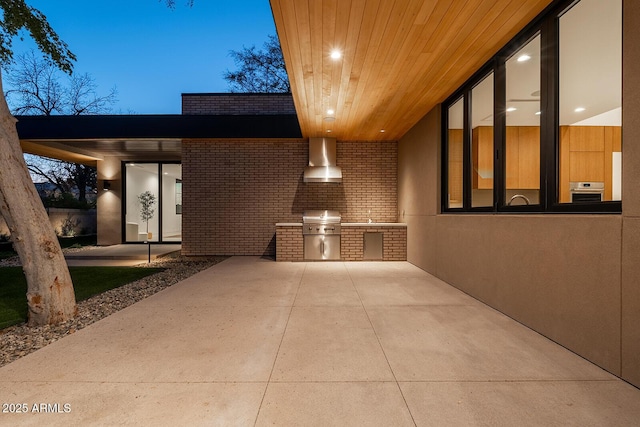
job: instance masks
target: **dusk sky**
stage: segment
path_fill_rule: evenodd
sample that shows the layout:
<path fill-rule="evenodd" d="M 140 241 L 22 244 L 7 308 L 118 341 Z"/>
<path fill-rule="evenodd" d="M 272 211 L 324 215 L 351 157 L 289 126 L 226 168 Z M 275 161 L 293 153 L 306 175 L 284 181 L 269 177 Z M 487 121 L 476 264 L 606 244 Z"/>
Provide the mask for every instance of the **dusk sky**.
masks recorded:
<path fill-rule="evenodd" d="M 181 93 L 198 92 L 228 92 L 228 85 L 221 75 L 227 70 L 236 69 L 228 54 L 230 50 L 237 50 L 254 45 L 260 49 L 270 34 L 276 34 L 269 0 L 238 0 L 234 1 L 196 0 L 192 8 L 185 6 L 187 0 L 177 0 L 174 11 L 158 0 L 28 0 L 27 3 L 43 12 L 54 29 L 68 45 L 77 58 L 75 72 L 88 73 L 95 78 L 99 93 L 105 93 L 115 85 L 118 91 L 118 102 L 114 107 L 115 113 L 158 114 L 180 114 Z M 17 38 L 13 43 L 17 53 L 35 46 L 32 42 L 20 42 Z"/>

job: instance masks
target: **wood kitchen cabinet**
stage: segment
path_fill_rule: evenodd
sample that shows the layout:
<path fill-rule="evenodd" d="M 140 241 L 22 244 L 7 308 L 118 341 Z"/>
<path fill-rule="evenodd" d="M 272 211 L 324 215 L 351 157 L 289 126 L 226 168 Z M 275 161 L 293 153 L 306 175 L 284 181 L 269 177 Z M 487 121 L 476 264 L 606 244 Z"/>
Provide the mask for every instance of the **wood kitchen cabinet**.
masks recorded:
<path fill-rule="evenodd" d="M 474 189 L 493 189 L 493 170 L 494 144 L 493 127 L 489 126 L 478 126 L 472 130 L 472 145 L 473 163 L 472 184 Z"/>
<path fill-rule="evenodd" d="M 621 127 L 615 126 L 560 126 L 560 172 L 559 181 L 560 191 L 559 198 L 561 203 L 567 203 L 571 201 L 571 197 L 569 188 L 570 182 L 604 182 L 605 186 L 603 200 L 612 200 L 613 174 L 612 167 L 613 152 L 621 152 Z"/>
<path fill-rule="evenodd" d="M 448 132 L 448 180 L 449 202 L 449 207 L 461 207 L 463 198 L 463 129 L 450 129 Z"/>
<path fill-rule="evenodd" d="M 506 189 L 539 189 L 540 177 L 540 128 L 536 126 L 507 126 L 506 131 Z M 493 143 L 493 127 L 476 127 L 473 131 L 473 146 L 474 160 L 473 189 L 493 189 L 493 156 L 494 152 Z"/>
<path fill-rule="evenodd" d="M 539 189 L 540 183 L 540 128 L 537 126 L 508 126 L 506 129 L 506 189 Z"/>

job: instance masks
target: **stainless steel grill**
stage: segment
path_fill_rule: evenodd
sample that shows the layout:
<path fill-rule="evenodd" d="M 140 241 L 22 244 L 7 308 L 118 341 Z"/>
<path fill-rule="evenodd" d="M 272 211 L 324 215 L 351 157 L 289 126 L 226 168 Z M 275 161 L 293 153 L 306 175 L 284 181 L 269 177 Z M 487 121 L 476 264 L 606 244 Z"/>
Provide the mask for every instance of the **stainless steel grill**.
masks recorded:
<path fill-rule="evenodd" d="M 305 211 L 303 215 L 303 235 L 318 234 L 340 234 L 341 230 L 340 221 L 341 223 L 341 217 L 339 212 L 335 211 L 327 211 L 314 210 L 312 211 Z"/>
<path fill-rule="evenodd" d="M 340 260 L 340 252 L 341 216 L 339 212 L 326 210 L 304 211 L 303 218 L 304 254 L 304 259 L 309 260 Z"/>

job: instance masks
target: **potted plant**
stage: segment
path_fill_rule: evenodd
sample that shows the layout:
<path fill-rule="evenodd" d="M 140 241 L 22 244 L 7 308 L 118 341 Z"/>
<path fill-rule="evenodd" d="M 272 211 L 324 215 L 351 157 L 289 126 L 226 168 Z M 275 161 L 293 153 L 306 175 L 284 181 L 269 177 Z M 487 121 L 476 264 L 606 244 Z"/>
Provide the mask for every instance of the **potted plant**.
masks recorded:
<path fill-rule="evenodd" d="M 140 215 L 142 221 L 146 222 L 147 239 L 150 240 L 152 239 L 152 234 L 149 230 L 149 220 L 153 218 L 155 211 L 154 207 L 156 203 L 156 197 L 149 191 L 145 191 L 138 196 L 138 200 L 141 206 Z"/>

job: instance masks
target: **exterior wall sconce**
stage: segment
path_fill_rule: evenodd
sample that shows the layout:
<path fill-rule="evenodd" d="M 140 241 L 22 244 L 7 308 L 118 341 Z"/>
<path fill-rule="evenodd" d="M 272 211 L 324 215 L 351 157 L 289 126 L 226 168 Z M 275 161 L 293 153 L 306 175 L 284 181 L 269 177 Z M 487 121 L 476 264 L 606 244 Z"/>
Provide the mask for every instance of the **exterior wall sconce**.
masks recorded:
<path fill-rule="evenodd" d="M 109 180 L 104 180 L 103 183 L 103 190 L 105 191 L 109 191 L 111 188 L 111 184 L 113 183 Z"/>

